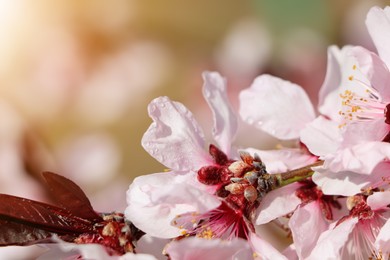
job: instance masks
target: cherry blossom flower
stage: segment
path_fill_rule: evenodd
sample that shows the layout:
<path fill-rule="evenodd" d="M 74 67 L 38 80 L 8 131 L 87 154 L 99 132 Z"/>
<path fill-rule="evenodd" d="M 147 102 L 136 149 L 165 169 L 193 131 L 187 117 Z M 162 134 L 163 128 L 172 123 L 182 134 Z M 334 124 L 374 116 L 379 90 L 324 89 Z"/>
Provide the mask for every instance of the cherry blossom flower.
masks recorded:
<path fill-rule="evenodd" d="M 205 150 L 204 135 L 202 130 L 189 111 L 180 103 L 171 101 L 166 97 L 160 97 L 151 102 L 149 106 L 149 113 L 154 121 L 143 137 L 142 144 L 147 151 L 160 162 L 171 169 L 172 171 L 137 177 L 129 189 L 127 194 L 128 206 L 126 210 L 126 215 L 136 226 L 150 235 L 169 238 L 181 235 L 180 230 L 170 224 L 176 216 L 184 213 L 193 212 L 204 213 L 216 208 L 221 202 L 213 195 L 214 189 L 201 183 L 197 179 L 197 171 L 205 166 L 214 164 L 213 159 Z M 204 88 L 204 94 L 213 112 L 214 118 L 214 125 L 213 134 L 214 138 L 221 148 L 228 154 L 230 153 L 230 143 L 233 139 L 236 131 L 237 125 L 235 117 L 227 101 L 224 79 L 218 73 L 203 73 L 205 81 Z M 150 225 L 151 221 L 157 225 Z"/>
<path fill-rule="evenodd" d="M 149 105 L 149 113 L 154 121 L 145 134 L 142 141 L 144 148 L 159 161 L 171 169 L 170 172 L 159 173 L 137 177 L 127 192 L 128 205 L 126 215 L 136 226 L 148 234 L 153 236 L 166 238 L 195 236 L 207 239 L 221 238 L 231 240 L 237 237 L 251 239 L 255 231 L 252 221 L 254 213 L 262 197 L 269 188 L 267 182 L 261 182 L 261 176 L 266 173 L 264 165 L 257 156 L 253 157 L 246 153 L 241 153 L 239 160 L 233 160 L 230 156 L 235 153 L 231 150 L 231 143 L 234 139 L 237 127 L 236 119 L 227 100 L 224 80 L 218 73 L 203 73 L 205 82 L 203 93 L 212 110 L 214 117 L 213 137 L 221 149 L 214 145 L 210 145 L 208 154 L 204 149 L 204 140 L 203 133 L 190 112 L 180 103 L 171 101 L 166 97 L 157 98 Z"/>
<path fill-rule="evenodd" d="M 376 239 L 381 229 L 389 217 L 389 211 L 387 206 L 390 202 L 388 192 L 376 192 L 370 196 L 356 195 L 348 198 L 347 205 L 350 210 L 348 215 L 343 217 L 326 231 L 321 234 L 316 245 L 311 252 L 307 259 L 318 259 L 319 255 L 323 259 L 366 259 L 370 258 L 381 259 L 383 253 L 381 249 L 375 246 Z"/>

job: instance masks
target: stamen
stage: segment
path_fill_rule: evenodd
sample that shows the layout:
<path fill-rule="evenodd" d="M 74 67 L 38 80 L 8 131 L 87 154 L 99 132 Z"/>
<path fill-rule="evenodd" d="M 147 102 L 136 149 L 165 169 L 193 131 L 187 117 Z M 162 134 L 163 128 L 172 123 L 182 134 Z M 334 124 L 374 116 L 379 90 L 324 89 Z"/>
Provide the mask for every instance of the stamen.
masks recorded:
<path fill-rule="evenodd" d="M 345 126 L 349 123 L 356 121 L 365 121 L 372 120 L 385 117 L 385 122 L 390 124 L 390 111 L 388 114 L 386 107 L 390 104 L 386 104 L 382 101 L 380 93 L 376 90 L 374 86 L 368 84 L 364 81 L 357 78 L 353 75 L 348 76 L 348 80 L 358 83 L 358 84 L 354 86 L 363 87 L 364 92 L 360 91 L 356 92 L 348 89 L 343 92 L 339 94 L 341 101 L 342 107 L 338 114 L 344 119 L 339 126 L 339 128 L 343 128 Z M 351 69 L 356 70 L 359 68 L 355 65 Z M 365 91 L 366 95 L 364 95 Z"/>

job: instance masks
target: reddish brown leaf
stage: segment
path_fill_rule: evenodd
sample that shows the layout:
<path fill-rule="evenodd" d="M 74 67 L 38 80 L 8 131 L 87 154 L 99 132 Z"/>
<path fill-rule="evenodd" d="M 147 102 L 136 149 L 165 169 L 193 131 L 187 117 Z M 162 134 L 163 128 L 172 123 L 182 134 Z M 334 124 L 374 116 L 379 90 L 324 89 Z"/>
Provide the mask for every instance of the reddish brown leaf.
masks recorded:
<path fill-rule="evenodd" d="M 75 216 L 97 222 L 102 221 L 102 219 L 93 209 L 89 200 L 79 186 L 70 180 L 64 177 L 54 173 L 48 172 L 44 172 L 43 175 L 47 183 L 49 189 L 56 203 L 61 207 L 68 210 Z"/>

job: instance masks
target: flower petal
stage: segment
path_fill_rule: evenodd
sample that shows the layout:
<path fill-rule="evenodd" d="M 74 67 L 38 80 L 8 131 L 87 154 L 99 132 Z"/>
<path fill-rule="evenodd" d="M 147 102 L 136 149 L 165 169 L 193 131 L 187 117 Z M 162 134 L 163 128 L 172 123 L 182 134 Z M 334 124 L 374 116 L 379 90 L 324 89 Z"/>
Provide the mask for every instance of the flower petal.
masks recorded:
<path fill-rule="evenodd" d="M 306 259 L 315 246 L 317 241 L 319 237 L 329 226 L 325 219 L 318 203 L 319 202 L 312 202 L 296 209 L 289 222 L 289 226 L 291 230 L 294 242 L 299 259 Z"/>
<path fill-rule="evenodd" d="M 142 144 L 146 151 L 162 164 L 172 169 L 181 171 L 192 170 L 197 170 L 203 166 L 212 163 L 211 159 L 205 150 L 204 137 L 202 130 L 193 117 L 192 113 L 188 111 L 186 107 L 180 103 L 172 101 L 167 97 L 160 97 L 153 100 L 148 107 L 149 115 L 154 121 L 144 135 L 142 139 Z"/>
<path fill-rule="evenodd" d="M 262 239 L 257 235 L 255 233 L 251 233 L 249 237 L 249 242 L 250 242 L 257 257 L 254 259 L 269 260 L 287 260 L 287 258 L 270 244 L 266 241 Z"/>
<path fill-rule="evenodd" d="M 312 179 L 321 189 L 323 193 L 329 195 L 333 195 L 352 196 L 361 192 L 361 189 L 369 184 L 369 182 L 366 175 L 358 174 L 351 172 L 333 172 L 328 170 L 324 170 L 319 167 L 313 168 L 315 172 L 312 177 Z"/>
<path fill-rule="evenodd" d="M 250 259 L 251 255 L 251 251 L 248 244 L 245 240 L 237 238 L 232 240 L 228 241 L 217 239 L 206 239 L 195 237 L 189 237 L 184 239 L 173 241 L 167 246 L 166 251 L 169 255 L 169 259 L 176 260 L 216 260 L 235 259 L 239 259 L 234 256 L 238 255 L 243 256 L 242 254 L 246 255 L 246 257 L 241 259 Z"/>
<path fill-rule="evenodd" d="M 165 247 L 171 240 L 168 239 L 164 239 L 153 237 L 147 234 L 144 234 L 137 242 L 136 251 L 138 256 L 139 253 L 145 254 L 149 254 L 154 256 L 159 260 L 165 260 L 167 259 L 165 255 L 163 255 L 163 251 Z"/>
<path fill-rule="evenodd" d="M 369 10 L 366 20 L 366 25 L 368 29 L 370 35 L 374 43 L 381 58 L 386 64 L 390 69 L 390 34 L 388 33 L 390 30 L 390 8 L 386 7 L 384 10 L 378 7 L 374 7 Z"/>
<path fill-rule="evenodd" d="M 374 186 L 376 187 L 381 184 L 386 184 L 386 179 L 384 179 L 384 173 L 389 172 L 390 168 L 390 163 L 386 161 L 379 163 L 372 171 L 370 174 L 361 174 L 351 171 L 346 170 L 344 171 L 334 172 L 324 167 L 317 167 L 313 168 L 315 172 L 312 178 L 315 183 L 320 186 L 324 194 L 332 195 L 336 195 L 351 196 L 360 193 L 364 189 Z"/>
<path fill-rule="evenodd" d="M 367 205 L 371 207 L 372 210 L 377 210 L 382 208 L 386 208 L 390 203 L 390 191 L 385 191 L 383 192 L 375 192 L 367 198 Z"/>
<path fill-rule="evenodd" d="M 263 199 L 257 211 L 258 217 L 257 215 L 256 224 L 258 225 L 267 223 L 279 217 L 284 216 L 291 212 L 295 210 L 300 203 L 301 205 L 301 201 L 295 194 L 295 192 L 300 185 L 299 183 L 294 183 L 272 191 L 267 194 Z"/>
<path fill-rule="evenodd" d="M 127 192 L 127 198 L 128 206 L 125 211 L 126 217 L 137 227 L 148 234 L 152 236 L 163 238 L 172 238 L 180 235 L 180 229 L 171 225 L 171 222 L 177 215 L 190 212 L 197 212 L 202 213 L 215 208 L 221 203 L 216 197 L 197 188 L 190 184 L 192 179 L 196 178 L 194 173 L 179 174 L 171 172 L 169 173 L 159 173 L 137 177 L 130 186 Z"/>
<path fill-rule="evenodd" d="M 366 78 L 369 82 L 369 85 L 376 89 L 380 94 L 381 98 L 386 101 L 390 101 L 390 95 L 389 91 L 390 85 L 390 73 L 388 68 L 384 62 L 376 54 L 365 49 L 361 47 L 353 47 L 350 52 L 351 54 L 356 60 L 359 71 L 363 76 L 362 81 Z M 390 30 L 390 23 L 389 28 Z"/>
<path fill-rule="evenodd" d="M 324 259 L 330 260 L 333 259 L 341 259 L 341 249 L 346 243 L 350 234 L 353 230 L 358 221 L 358 218 L 349 218 L 344 221 L 335 227 L 328 230 L 322 233 L 318 240 L 317 244 L 312 251 L 309 257 L 305 258 L 309 260 Z"/>
<path fill-rule="evenodd" d="M 342 91 L 342 81 L 345 77 L 346 71 L 345 73 L 346 68 L 345 67 L 346 59 L 348 59 L 347 54 L 351 48 L 351 46 L 346 46 L 341 49 L 335 46 L 328 47 L 328 59 L 326 76 L 323 84 L 320 90 L 319 95 L 319 101 L 318 110 L 324 115 L 335 121 L 339 120 L 339 113 L 341 106 L 341 100 L 339 99 L 339 95 Z"/>
<path fill-rule="evenodd" d="M 390 158 L 390 144 L 383 142 L 368 142 L 360 144 L 354 146 L 343 149 L 334 154 L 325 157 L 325 162 L 324 166 L 332 172 L 351 171 L 356 173 L 369 175 L 377 165 L 385 159 Z"/>
<path fill-rule="evenodd" d="M 214 119 L 213 136 L 215 140 L 218 144 L 221 150 L 225 152 L 228 155 L 230 155 L 231 144 L 235 137 L 237 130 L 238 125 L 237 118 L 232 109 L 229 101 L 227 95 L 226 84 L 226 80 L 219 73 L 215 72 L 205 72 L 202 74 L 204 81 L 203 90 L 203 94 L 206 100 L 212 111 Z"/>
<path fill-rule="evenodd" d="M 343 134 L 344 138 L 341 147 L 348 147 L 352 145 L 365 143 L 372 141 L 382 141 L 390 131 L 390 125 L 386 124 L 383 118 L 362 122 L 355 122 L 352 124 L 347 125 L 345 129 Z"/>
<path fill-rule="evenodd" d="M 384 225 L 383 225 L 376 238 L 375 244 L 376 248 L 378 248 L 382 250 L 382 252 L 390 252 L 390 219 L 388 219 Z"/>
<path fill-rule="evenodd" d="M 243 90 L 240 94 L 240 114 L 244 121 L 250 124 L 254 124 L 258 128 L 280 139 L 294 139 L 299 137 L 299 131 L 303 128 L 305 124 L 309 122 L 315 118 L 314 110 L 309 98 L 303 89 L 299 86 L 290 82 L 268 75 L 262 75 L 257 78 L 250 88 Z"/>
<path fill-rule="evenodd" d="M 330 153 L 334 153 L 337 149 L 341 143 L 342 139 L 341 133 L 337 123 L 333 121 L 328 120 L 321 116 L 319 116 L 313 121 L 306 125 L 306 126 L 300 133 L 300 138 L 302 142 L 306 145 L 310 152 L 318 156 L 324 156 Z"/>

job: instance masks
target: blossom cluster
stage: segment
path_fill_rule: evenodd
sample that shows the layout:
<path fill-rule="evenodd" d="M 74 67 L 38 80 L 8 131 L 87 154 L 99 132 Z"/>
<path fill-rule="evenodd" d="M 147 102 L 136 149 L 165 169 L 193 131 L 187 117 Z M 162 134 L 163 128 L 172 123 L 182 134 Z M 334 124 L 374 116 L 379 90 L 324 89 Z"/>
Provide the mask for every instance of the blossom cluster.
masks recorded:
<path fill-rule="evenodd" d="M 203 131 L 189 110 L 182 104 L 165 97 L 158 97 L 150 103 L 148 110 L 153 122 L 143 136 L 142 144 L 146 151 L 169 170 L 163 172 L 137 177 L 131 185 L 127 193 L 128 206 L 124 214 L 134 225 L 150 236 L 168 240 L 163 252 L 173 259 L 243 259 L 247 258 L 275 259 L 387 259 L 390 251 L 390 208 L 389 174 L 390 170 L 390 92 L 387 86 L 390 82 L 390 8 L 382 9 L 374 6 L 368 13 L 366 23 L 370 35 L 377 49 L 375 53 L 358 46 L 330 47 L 328 51 L 328 63 L 326 77 L 319 94 L 319 106 L 314 108 L 308 96 L 300 86 L 267 74 L 256 78 L 252 85 L 239 94 L 239 112 L 233 111 L 226 94 L 226 80 L 217 72 L 203 72 L 203 94 L 213 114 L 212 140 L 205 140 Z M 280 147 L 274 150 L 259 150 L 253 147 L 242 147 L 233 142 L 241 124 L 248 124 L 281 140 L 295 140 L 296 147 Z M 284 250 L 277 250 L 258 227 L 272 221 L 283 221 L 292 238 L 292 244 Z"/>
<path fill-rule="evenodd" d="M 319 94 L 319 106 L 315 108 L 304 90 L 298 85 L 270 75 L 259 75 L 249 88 L 242 90 L 239 95 L 239 111 L 234 111 L 227 95 L 227 82 L 218 72 L 203 72 L 203 95 L 212 112 L 213 119 L 212 140 L 206 140 L 203 130 L 191 112 L 182 104 L 165 97 L 157 97 L 148 105 L 148 112 L 153 121 L 142 138 L 142 144 L 145 150 L 167 169 L 161 172 L 136 177 L 126 193 L 127 205 L 124 215 L 143 235 L 135 242 L 131 252 L 119 257 L 123 259 L 352 259 L 388 259 L 390 254 L 390 92 L 387 86 L 390 82 L 390 8 L 373 7 L 367 14 L 366 25 L 377 50 L 377 54 L 359 46 L 329 47 L 326 77 Z M 281 146 L 274 150 L 261 150 L 254 147 L 245 147 L 236 142 L 237 133 L 249 125 L 280 140 L 290 140 L 291 146 Z M 78 249 L 85 258 L 110 258 L 100 246 L 59 243 L 61 250 Z M 285 231 L 291 244 L 284 248 L 272 241 L 262 228 L 271 222 L 276 223 Z"/>

